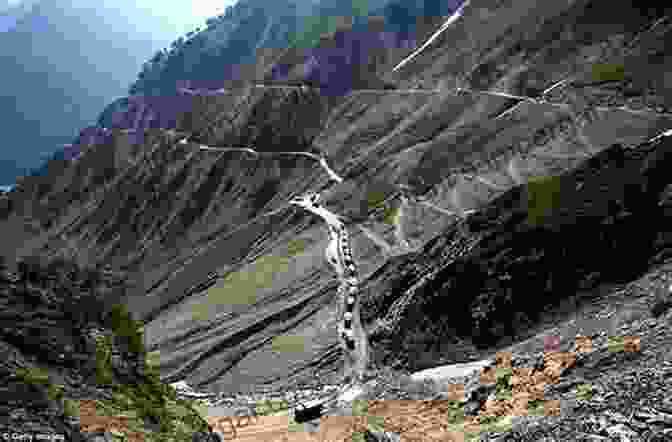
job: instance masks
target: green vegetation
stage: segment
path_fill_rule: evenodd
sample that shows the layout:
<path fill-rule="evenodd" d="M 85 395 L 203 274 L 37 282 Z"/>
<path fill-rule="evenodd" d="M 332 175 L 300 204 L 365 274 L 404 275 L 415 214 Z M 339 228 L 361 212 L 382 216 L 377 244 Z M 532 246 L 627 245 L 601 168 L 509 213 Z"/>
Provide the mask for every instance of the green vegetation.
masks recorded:
<path fill-rule="evenodd" d="M 188 440 L 195 431 L 204 431 L 206 427 L 205 419 L 200 415 L 191 401 L 178 400 L 172 387 L 159 381 L 158 376 L 153 375 L 144 382 L 129 384 L 117 384 L 113 386 L 113 400 L 109 402 L 97 402 L 101 410 L 101 415 L 114 416 L 122 414 L 133 418 L 129 423 L 129 430 L 134 431 L 144 432 L 144 423 L 147 418 L 160 424 L 160 431 L 153 434 L 151 440 L 160 441 L 176 441 Z"/>
<path fill-rule="evenodd" d="M 294 256 L 298 255 L 302 253 L 308 248 L 309 242 L 303 239 L 296 239 L 288 242 L 287 247 L 287 252 L 288 256 Z"/>
<path fill-rule="evenodd" d="M 535 399 L 533 400 L 528 402 L 528 413 L 529 415 L 540 416 L 544 415 L 545 411 L 544 405 L 545 401 L 540 399 Z"/>
<path fill-rule="evenodd" d="M 375 209 L 379 207 L 384 203 L 388 195 L 383 192 L 375 190 L 367 192 L 366 199 L 367 207 L 371 210 Z"/>
<path fill-rule="evenodd" d="M 142 332 L 142 327 L 141 323 L 132 319 L 125 304 L 116 304 L 112 307 L 109 319 L 113 331 L 116 336 L 125 338 L 128 344 L 128 350 L 133 353 L 138 354 L 144 354 L 144 340 Z"/>
<path fill-rule="evenodd" d="M 40 386 L 47 386 L 47 395 L 50 400 L 61 401 L 64 395 L 64 385 L 58 384 L 53 384 L 50 379 L 48 372 L 38 367 L 30 367 L 26 368 L 20 368 L 16 370 L 15 374 L 20 382 L 31 385 Z"/>
<path fill-rule="evenodd" d="M 282 352 L 290 352 L 301 353 L 305 352 L 305 338 L 301 336 L 280 335 L 273 338 L 271 345 L 273 351 Z"/>
<path fill-rule="evenodd" d="M 315 47 L 319 43 L 321 35 L 333 32 L 336 28 L 336 17 L 324 16 L 318 15 L 307 17 L 304 22 L 304 30 L 299 34 L 295 35 L 289 43 L 289 47 L 308 49 Z"/>
<path fill-rule="evenodd" d="M 465 431 L 465 441 L 476 441 L 480 440 L 480 433 L 489 432 L 503 432 L 511 430 L 513 417 L 509 415 L 499 417 L 491 416 L 485 416 L 480 418 L 480 432 L 471 432 Z"/>
<path fill-rule="evenodd" d="M 80 417 L 80 401 L 71 399 L 65 398 L 63 403 L 64 411 L 64 415 L 72 417 Z"/>
<path fill-rule="evenodd" d="M 554 207 L 558 205 L 561 189 L 561 181 L 559 176 L 551 176 L 547 177 L 541 177 L 530 180 L 527 185 L 527 197 L 528 223 L 533 226 L 541 225 L 550 215 Z"/>
<path fill-rule="evenodd" d="M 111 360 L 112 354 L 112 336 L 99 336 L 96 340 L 96 383 L 99 385 L 111 385 L 113 381 L 112 364 Z"/>
<path fill-rule="evenodd" d="M 62 260 L 53 260 L 48 263 L 27 260 L 20 266 L 24 280 L 32 282 L 27 287 L 26 298 L 35 297 L 37 303 L 44 297 L 36 297 L 47 289 L 57 294 L 62 304 L 57 306 L 63 311 L 75 329 L 83 333 L 87 325 L 93 323 L 112 332 L 96 338 L 95 359 L 95 381 L 99 389 L 106 390 L 112 398 L 108 400 L 95 400 L 97 411 L 100 416 L 129 416 L 128 429 L 133 432 L 144 433 L 147 442 L 180 442 L 191 439 L 193 432 L 207 429 L 205 420 L 185 401 L 178 400 L 174 389 L 160 381 L 156 367 L 158 352 L 147 353 L 144 347 L 143 331 L 139 322 L 132 319 L 125 305 L 119 304 L 110 306 L 103 301 L 106 295 L 116 300 L 115 291 L 124 285 L 124 280 L 109 272 L 104 274 L 92 269 L 82 269 L 73 262 Z M 65 397 L 66 389 L 64 385 L 54 383 L 47 370 L 36 367 L 16 369 L 15 374 L 19 382 L 42 387 L 35 389 L 54 401 L 62 402 L 64 415 L 77 416 L 81 413 L 79 401 Z M 147 362 L 145 375 L 130 382 L 119 382 L 113 370 L 112 355 L 115 346 L 123 351 L 121 357 L 134 357 L 141 356 Z M 160 431 L 151 433 L 145 428 L 147 418 L 160 424 Z M 43 291 L 34 290 L 39 286 Z"/>
<path fill-rule="evenodd" d="M 591 76 L 594 81 L 623 81 L 625 78 L 625 67 L 623 64 L 613 63 L 597 63 L 592 65 Z"/>
<path fill-rule="evenodd" d="M 48 372 L 44 370 L 37 367 L 29 367 L 25 368 L 21 368 L 17 369 L 15 373 L 19 380 L 28 384 L 35 385 L 49 385 L 50 382 Z"/>
<path fill-rule="evenodd" d="M 266 399 L 266 400 L 258 402 L 255 408 L 257 415 L 262 416 L 270 416 L 285 411 L 289 409 L 289 404 L 284 400 L 272 400 Z"/>
<path fill-rule="evenodd" d="M 369 431 L 376 432 L 380 432 L 384 431 L 384 417 L 378 416 L 367 416 L 367 422 L 366 424 Z M 352 416 L 364 416 L 368 413 L 369 405 L 368 401 L 362 400 L 354 400 L 352 406 Z M 353 441 L 366 441 L 364 432 L 357 432 L 353 434 Z"/>
<path fill-rule="evenodd" d="M 229 274 L 214 286 L 206 291 L 206 300 L 193 308 L 193 318 L 199 320 L 206 320 L 209 316 L 213 306 L 222 304 L 239 305 L 251 305 L 257 302 L 257 291 L 266 288 L 271 287 L 276 276 L 288 272 L 294 257 L 304 252 L 310 244 L 306 239 L 296 239 L 289 242 L 284 256 L 270 255 L 265 255 L 258 258 L 245 269 Z"/>
<path fill-rule="evenodd" d="M 290 416 L 288 427 L 288 432 L 292 433 L 295 432 L 301 433 L 305 431 L 305 428 L 303 423 L 297 423 L 294 418 L 293 416 Z"/>
<path fill-rule="evenodd" d="M 589 384 L 583 383 L 585 384 L 578 385 L 576 389 L 576 395 L 577 399 L 585 401 L 587 401 L 591 399 L 593 395 L 593 389 L 591 385 Z"/>
<path fill-rule="evenodd" d="M 399 213 L 399 208 L 395 206 L 391 206 L 393 207 L 386 208 L 383 214 L 383 217 L 382 222 L 386 224 L 393 225 L 397 224 L 397 220 Z"/>
<path fill-rule="evenodd" d="M 338 16 L 331 13 L 322 13 L 306 17 L 300 31 L 291 37 L 290 36 L 289 47 L 294 47 L 300 49 L 310 49 L 317 46 L 322 36 L 329 35 L 335 33 L 343 20 L 343 16 L 353 17 L 365 17 L 370 11 L 366 0 L 356 0 L 349 2 L 342 2 L 339 6 L 339 10 L 347 13 Z M 345 3 L 351 3 L 348 7 Z"/>
<path fill-rule="evenodd" d="M 496 398 L 504 400 L 507 399 L 512 399 L 512 388 L 511 384 L 512 370 L 511 368 L 496 368 Z"/>
<path fill-rule="evenodd" d="M 154 351 L 150 352 L 147 352 L 145 357 L 146 367 L 147 369 L 152 371 L 154 370 L 158 370 L 160 355 L 159 351 Z"/>
<path fill-rule="evenodd" d="M 464 411 L 464 407 L 460 405 L 458 401 L 452 400 L 448 402 L 449 407 L 448 418 L 448 425 L 463 425 L 465 418 Z"/>
<path fill-rule="evenodd" d="M 370 416 L 369 415 L 367 424 L 368 422 L 369 429 L 373 432 L 381 432 L 385 431 L 384 425 L 384 417 L 380 416 Z"/>
<path fill-rule="evenodd" d="M 111 389 L 112 401 L 98 401 L 97 406 L 100 410 L 100 414 L 113 417 L 122 414 L 134 418 L 129 421 L 129 431 L 145 432 L 144 425 L 145 418 L 160 423 L 161 430 L 153 435 L 152 439 L 158 441 L 176 441 L 186 440 L 196 431 L 205 430 L 205 421 L 191 405 L 188 401 L 178 400 L 174 388 L 161 382 L 154 362 L 158 357 L 158 352 L 146 353 L 143 347 L 138 353 L 143 354 L 148 362 L 145 378 L 141 382 L 127 383 L 116 383 L 113 375 L 111 359 L 113 342 L 113 336 L 103 336 L 97 338 L 96 353 L 96 377 L 99 385 L 108 385 Z M 114 329 L 128 340 L 129 346 L 134 347 L 142 343 L 142 335 L 135 322 L 131 320 L 124 306 L 115 306 L 110 319 Z"/>
<path fill-rule="evenodd" d="M 608 339 L 608 351 L 613 352 L 621 352 L 625 351 L 625 342 L 622 336 L 609 336 Z"/>
<path fill-rule="evenodd" d="M 20 368 L 15 371 L 18 381 L 27 384 L 37 386 L 47 386 L 47 396 L 51 401 L 61 402 L 66 416 L 79 416 L 79 401 L 72 400 L 64 397 L 65 391 L 65 386 L 61 384 L 53 384 L 47 371 L 38 367 L 28 367 L 26 368 Z"/>

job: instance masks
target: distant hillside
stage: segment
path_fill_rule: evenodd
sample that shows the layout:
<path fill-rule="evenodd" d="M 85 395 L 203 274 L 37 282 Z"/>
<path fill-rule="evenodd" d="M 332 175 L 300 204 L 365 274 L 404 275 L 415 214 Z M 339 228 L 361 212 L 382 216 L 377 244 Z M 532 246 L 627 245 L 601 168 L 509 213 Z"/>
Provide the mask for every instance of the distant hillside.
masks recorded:
<path fill-rule="evenodd" d="M 257 63 L 256 58 L 265 54 L 279 55 L 289 48 L 309 50 L 317 46 L 322 36 L 333 34 L 338 29 L 357 33 L 369 31 L 370 17 L 377 16 L 383 18 L 385 32 L 398 34 L 402 39 L 412 39 L 418 30 L 417 25 L 432 19 L 452 14 L 461 2 L 457 0 L 444 1 L 434 0 L 419 1 L 409 5 L 404 1 L 323 0 L 313 4 L 294 0 L 280 0 L 271 2 L 255 0 L 241 0 L 222 15 L 208 19 L 206 29 L 199 28 L 172 42 L 170 50 L 157 51 L 144 65 L 136 80 L 129 88 L 129 94 L 156 95 L 174 94 L 179 87 L 216 89 L 222 87 L 223 80 L 247 80 L 244 65 Z"/>

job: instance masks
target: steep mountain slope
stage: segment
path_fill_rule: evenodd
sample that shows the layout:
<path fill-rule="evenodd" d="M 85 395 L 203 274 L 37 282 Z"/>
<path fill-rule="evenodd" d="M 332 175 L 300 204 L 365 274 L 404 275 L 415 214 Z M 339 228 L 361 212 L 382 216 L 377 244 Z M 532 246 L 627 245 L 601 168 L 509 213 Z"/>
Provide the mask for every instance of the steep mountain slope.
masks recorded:
<path fill-rule="evenodd" d="M 0 431 L 26 439 L 52 437 L 66 441 L 99 442 L 110 438 L 114 432 L 124 431 L 131 441 L 178 441 L 191 440 L 193 434 L 206 429 L 206 422 L 190 404 L 177 398 L 174 390 L 160 381 L 144 351 L 142 337 L 122 305 L 116 303 L 125 289 L 123 274 L 97 271 L 90 268 L 81 268 L 66 261 L 43 262 L 32 259 L 18 263 L 16 272 L 10 271 L 0 263 L 0 302 L 2 306 L 0 338 L 0 388 L 3 398 L 0 402 Z"/>
<path fill-rule="evenodd" d="M 182 104 L 169 109 L 177 129 L 150 128 L 138 145 L 117 127 L 105 133 L 74 162 L 54 161 L 45 177 L 27 179 L 12 193 L 1 226 L 5 253 L 22 256 L 36 253 L 71 255 L 83 262 L 129 270 L 136 285 L 128 300 L 130 310 L 144 321 L 148 349 L 159 351 L 162 377 L 223 391 L 249 390 L 262 385 L 339 381 L 339 357 L 335 336 L 335 276 L 323 257 L 328 235 L 320 221 L 288 205 L 289 198 L 309 190 L 326 189 L 327 207 L 347 220 L 363 281 L 363 317 L 380 364 L 394 359 L 411 370 L 435 364 L 473 360 L 496 349 L 498 335 L 521 333 L 546 302 L 570 296 L 581 286 L 627 280 L 667 256 L 669 140 L 634 151 L 617 147 L 638 145 L 670 127 L 669 37 L 672 24 L 663 9 L 646 9 L 602 0 L 562 2 L 471 0 L 460 17 L 419 54 L 393 71 L 412 51 L 389 41 L 401 39 L 371 27 L 368 34 L 340 32 L 322 39 L 311 84 L 322 84 L 321 91 L 251 87 L 243 81 L 225 83 L 230 93 L 165 98 Z M 286 51 L 273 66 L 267 58 L 250 67 L 246 80 L 274 84 L 298 83 L 310 78 L 306 52 Z M 252 146 L 260 152 L 320 151 L 345 182 L 331 186 L 327 174 L 309 157 L 200 151 L 197 143 L 213 146 Z M 339 72 L 329 72 L 329 49 L 363 47 L 368 64 L 348 72 L 356 81 L 335 85 Z M 452 86 L 533 96 L 569 77 L 573 82 L 554 89 L 545 104 L 524 102 L 502 118 L 495 117 L 521 101 L 491 94 L 452 92 Z M 628 263 L 606 262 L 603 257 L 626 255 Z M 352 91 L 352 85 L 375 85 L 375 91 Z M 404 88 L 440 89 L 431 93 L 402 92 Z M 385 83 L 400 89 L 380 92 Z M 143 117 L 126 113 L 126 122 Z"/>
<path fill-rule="evenodd" d="M 83 126 L 94 123 L 96 116 L 109 101 L 125 93 L 138 68 L 153 49 L 171 38 L 171 28 L 161 24 L 159 19 L 137 9 L 122 10 L 117 2 L 105 2 L 96 5 L 84 0 L 72 0 L 64 3 L 58 0 L 23 0 L 10 2 L 15 6 L 5 15 L 0 11 L 0 64 L 2 68 L 2 83 L 0 87 L 0 112 L 3 118 L 3 149 L 0 155 L 0 184 L 13 184 L 15 180 L 40 164 L 62 144 L 69 143 Z"/>

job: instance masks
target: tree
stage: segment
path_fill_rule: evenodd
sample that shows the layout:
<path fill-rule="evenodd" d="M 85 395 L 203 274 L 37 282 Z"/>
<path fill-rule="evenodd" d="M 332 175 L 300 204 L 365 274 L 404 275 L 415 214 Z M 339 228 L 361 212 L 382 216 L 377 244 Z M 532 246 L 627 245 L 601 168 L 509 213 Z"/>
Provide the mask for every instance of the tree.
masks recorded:
<path fill-rule="evenodd" d="M 164 50 L 158 50 L 150 60 L 150 63 L 154 63 L 152 64 L 158 63 L 164 59 L 166 55 L 163 51 Z"/>

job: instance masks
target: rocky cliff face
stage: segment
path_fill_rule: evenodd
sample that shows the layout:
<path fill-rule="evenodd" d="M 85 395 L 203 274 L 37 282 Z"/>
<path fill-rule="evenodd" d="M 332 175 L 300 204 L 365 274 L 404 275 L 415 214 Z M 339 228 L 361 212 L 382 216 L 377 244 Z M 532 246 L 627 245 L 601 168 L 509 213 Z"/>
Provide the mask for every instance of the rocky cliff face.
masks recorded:
<path fill-rule="evenodd" d="M 116 303 L 123 295 L 124 279 L 118 274 L 79 267 L 66 261 L 56 260 L 49 263 L 30 259 L 20 262 L 15 272 L 3 265 L 0 271 L 0 356 L 0 388 L 3 398 L 0 404 L 0 432 L 6 437 L 34 439 L 55 437 L 65 441 L 85 441 L 98 442 L 109 439 L 112 433 L 121 431 L 131 435 L 131 440 L 186 440 L 199 430 L 205 430 L 206 424 L 188 402 L 180 401 L 172 390 L 160 382 L 147 361 L 142 338 L 127 313 Z"/>
<path fill-rule="evenodd" d="M 335 34 L 321 39 L 322 52 L 279 51 L 247 68 L 245 81 L 225 82 L 228 93 L 160 98 L 171 104 L 144 104 L 168 115 L 134 139 L 119 126 L 99 133 L 76 161 L 53 161 L 45 177 L 30 177 L 7 197 L 1 229 L 7 255 L 65 255 L 90 264 L 125 269 L 135 284 L 127 299 L 130 311 L 144 322 L 147 349 L 159 351 L 162 378 L 222 391 L 250 390 L 261 384 L 274 386 L 340 379 L 334 299 L 337 281 L 323 257 L 328 235 L 321 221 L 287 204 L 291 197 L 309 190 L 326 189 L 327 207 L 347 220 L 362 278 L 364 326 L 369 330 L 378 363 L 418 369 L 437 363 L 469 361 L 497 348 L 497 336 L 522 333 L 544 306 L 599 283 L 630 279 L 668 254 L 670 137 L 649 144 L 645 142 L 670 127 L 670 55 L 666 45 L 672 25 L 664 9 L 598 0 L 555 1 L 467 1 L 460 17 L 417 54 L 372 24 L 369 35 Z M 337 49 L 361 47 L 368 42 L 362 56 L 368 63 L 350 64 L 345 87 L 341 71 L 329 71 L 329 57 L 347 56 Z M 321 152 L 344 182 L 332 186 L 325 171 L 311 157 L 270 153 L 291 151 Z M 417 40 L 420 44 L 438 30 L 445 18 L 435 17 L 419 28 Z M 254 88 L 251 83 L 298 84 L 306 80 L 322 89 Z M 198 146 L 251 146 L 262 153 L 199 151 Z M 492 91 L 534 97 L 555 84 L 543 103 L 477 91 Z M 125 106 L 116 122 L 142 119 L 136 107 Z M 323 68 L 311 72 L 310 57 Z"/>

